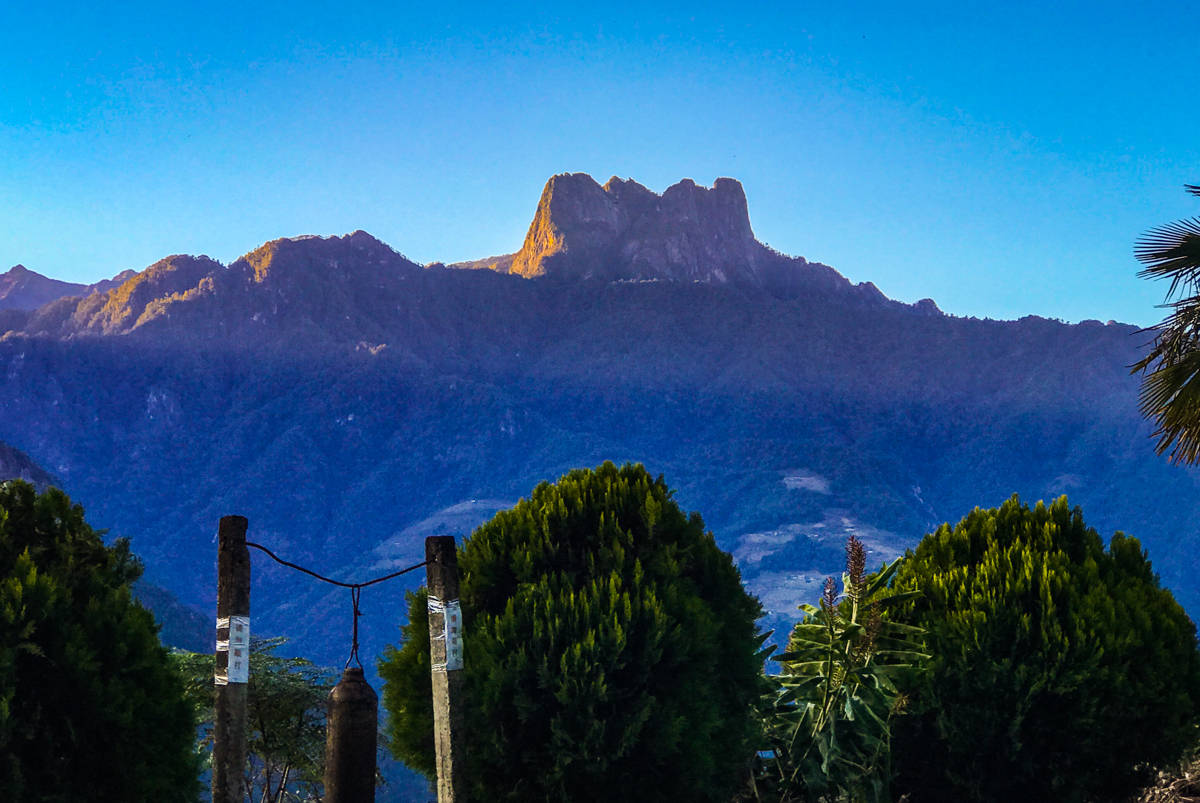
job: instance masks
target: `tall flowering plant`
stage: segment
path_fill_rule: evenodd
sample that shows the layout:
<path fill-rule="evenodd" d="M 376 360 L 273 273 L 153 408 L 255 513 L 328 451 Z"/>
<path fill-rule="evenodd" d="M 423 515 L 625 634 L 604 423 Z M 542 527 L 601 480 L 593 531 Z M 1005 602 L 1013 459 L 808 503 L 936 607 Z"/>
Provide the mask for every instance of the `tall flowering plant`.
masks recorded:
<path fill-rule="evenodd" d="M 923 629 L 888 620 L 887 609 L 919 592 L 892 593 L 888 587 L 902 559 L 891 562 L 874 575 L 866 574 L 866 552 L 862 543 L 852 535 L 847 544 L 847 563 L 840 595 L 834 577 L 827 578 L 819 605 L 800 605 L 805 617 L 792 631 L 787 650 L 773 659 L 782 665 L 774 701 L 764 724 L 770 748 L 760 755 L 765 765 L 755 796 L 782 801 L 848 801 L 878 803 L 890 800 L 891 720 L 902 711 L 906 700 L 902 691 L 930 657 L 923 652 Z"/>

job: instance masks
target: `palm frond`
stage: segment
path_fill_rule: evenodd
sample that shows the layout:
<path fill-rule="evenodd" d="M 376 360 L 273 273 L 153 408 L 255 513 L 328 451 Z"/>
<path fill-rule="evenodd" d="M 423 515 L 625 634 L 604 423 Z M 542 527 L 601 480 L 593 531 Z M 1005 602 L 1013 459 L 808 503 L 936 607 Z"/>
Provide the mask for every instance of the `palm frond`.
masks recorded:
<path fill-rule="evenodd" d="M 1168 298 L 1174 295 L 1181 285 L 1194 286 L 1200 271 L 1200 217 L 1173 222 L 1147 231 L 1136 242 L 1134 250 L 1135 257 L 1147 266 L 1137 275 L 1152 278 L 1171 278 L 1171 285 L 1167 294 Z"/>
<path fill-rule="evenodd" d="M 1143 331 L 1153 333 L 1154 337 L 1150 344 L 1150 349 L 1146 355 L 1131 367 L 1133 373 L 1143 372 L 1152 367 L 1156 370 L 1179 362 L 1188 354 L 1200 347 L 1200 295 L 1181 299 L 1164 305 L 1172 311 L 1162 322 Z"/>
<path fill-rule="evenodd" d="M 1173 462 L 1194 463 L 1200 456 L 1200 346 L 1194 346 L 1192 351 L 1160 361 L 1157 367 L 1145 376 L 1139 397 L 1139 406 L 1144 415 L 1153 418 L 1157 426 L 1153 436 L 1157 438 L 1156 451 L 1161 454 L 1166 453 Z"/>
<path fill-rule="evenodd" d="M 1132 373 L 1143 372 L 1139 401 L 1141 412 L 1155 423 L 1156 452 L 1167 455 L 1172 462 L 1193 463 L 1200 459 L 1200 217 L 1178 221 L 1147 231 L 1135 242 L 1135 257 L 1145 265 L 1139 276 L 1171 279 L 1164 306 L 1171 312 L 1161 323 L 1147 330 L 1155 335 L 1147 354 L 1132 366 Z M 1185 190 L 1200 197 L 1200 185 L 1185 184 Z"/>

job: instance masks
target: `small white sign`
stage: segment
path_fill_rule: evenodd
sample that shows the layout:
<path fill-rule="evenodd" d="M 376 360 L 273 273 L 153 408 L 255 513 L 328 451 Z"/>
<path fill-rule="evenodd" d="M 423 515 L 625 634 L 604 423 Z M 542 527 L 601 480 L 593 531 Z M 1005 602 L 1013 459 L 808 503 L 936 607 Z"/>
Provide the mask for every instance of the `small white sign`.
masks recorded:
<path fill-rule="evenodd" d="M 228 664 L 227 679 L 229 683 L 247 683 L 249 672 L 249 650 L 245 647 L 231 647 L 229 654 Z"/>
<path fill-rule="evenodd" d="M 226 685 L 230 683 L 247 683 L 249 674 L 250 628 L 248 616 L 232 616 L 217 618 L 217 630 L 216 653 L 227 652 L 227 666 L 224 670 L 219 666 L 215 669 L 214 678 L 215 685 Z M 221 638 L 223 630 L 227 631 L 226 638 Z"/>
<path fill-rule="evenodd" d="M 239 647 L 248 648 L 250 643 L 250 629 L 248 616 L 231 616 L 229 619 L 229 642 L 231 647 Z"/>
<path fill-rule="evenodd" d="M 460 600 L 450 600 L 445 604 L 444 627 L 445 625 L 446 671 L 458 670 L 463 669 L 462 617 Z"/>

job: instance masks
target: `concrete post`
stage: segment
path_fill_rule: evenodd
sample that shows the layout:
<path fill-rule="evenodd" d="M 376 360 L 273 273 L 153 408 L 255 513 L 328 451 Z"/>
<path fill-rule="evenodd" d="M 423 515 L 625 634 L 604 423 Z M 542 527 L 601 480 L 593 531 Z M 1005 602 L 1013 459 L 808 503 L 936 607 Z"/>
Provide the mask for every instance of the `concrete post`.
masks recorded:
<path fill-rule="evenodd" d="M 225 516 L 219 521 L 217 625 L 214 682 L 216 686 L 212 786 L 212 803 L 242 803 L 246 798 L 244 771 L 247 757 L 246 728 L 249 657 L 250 563 L 246 542 L 247 519 L 241 516 Z"/>
<path fill-rule="evenodd" d="M 464 750 L 463 746 L 464 728 L 461 699 L 463 687 L 462 618 L 459 595 L 455 540 L 453 536 L 434 536 L 426 538 L 427 584 L 429 595 L 429 621 L 431 652 L 431 664 L 438 803 L 463 803 L 467 800 L 463 775 Z"/>

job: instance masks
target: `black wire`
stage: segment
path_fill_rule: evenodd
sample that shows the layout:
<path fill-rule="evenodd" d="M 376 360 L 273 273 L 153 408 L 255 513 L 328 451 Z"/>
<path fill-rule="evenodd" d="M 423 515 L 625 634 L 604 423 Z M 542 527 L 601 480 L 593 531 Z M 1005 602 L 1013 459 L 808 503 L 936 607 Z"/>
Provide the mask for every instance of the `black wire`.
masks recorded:
<path fill-rule="evenodd" d="M 353 629 L 352 646 L 351 651 L 346 663 L 346 667 L 349 667 L 351 660 L 355 661 L 361 669 L 362 664 L 359 654 L 358 629 L 358 620 L 361 614 L 359 603 L 362 591 L 361 587 L 356 587 L 351 589 L 351 593 L 353 609 Z"/>
<path fill-rule="evenodd" d="M 427 562 L 422 562 L 390 574 L 359 583 L 347 583 L 328 578 L 302 566 L 284 560 L 280 558 L 267 548 L 259 544 L 247 541 L 245 546 L 256 548 L 265 553 L 277 562 L 285 566 L 298 570 L 324 582 L 347 588 L 362 588 L 391 579 L 427 565 Z"/>
<path fill-rule="evenodd" d="M 350 589 L 353 609 L 353 620 L 352 643 L 351 651 L 346 663 L 347 668 L 353 660 L 362 668 L 361 658 L 359 656 L 358 621 L 361 614 L 360 603 L 362 588 L 391 579 L 427 565 L 427 562 L 422 562 L 398 571 L 360 583 L 347 583 L 328 578 L 300 565 L 281 559 L 269 549 L 259 544 L 247 541 L 245 546 L 255 548 L 265 553 L 275 561 L 287 567 L 298 570 L 326 583 Z"/>

